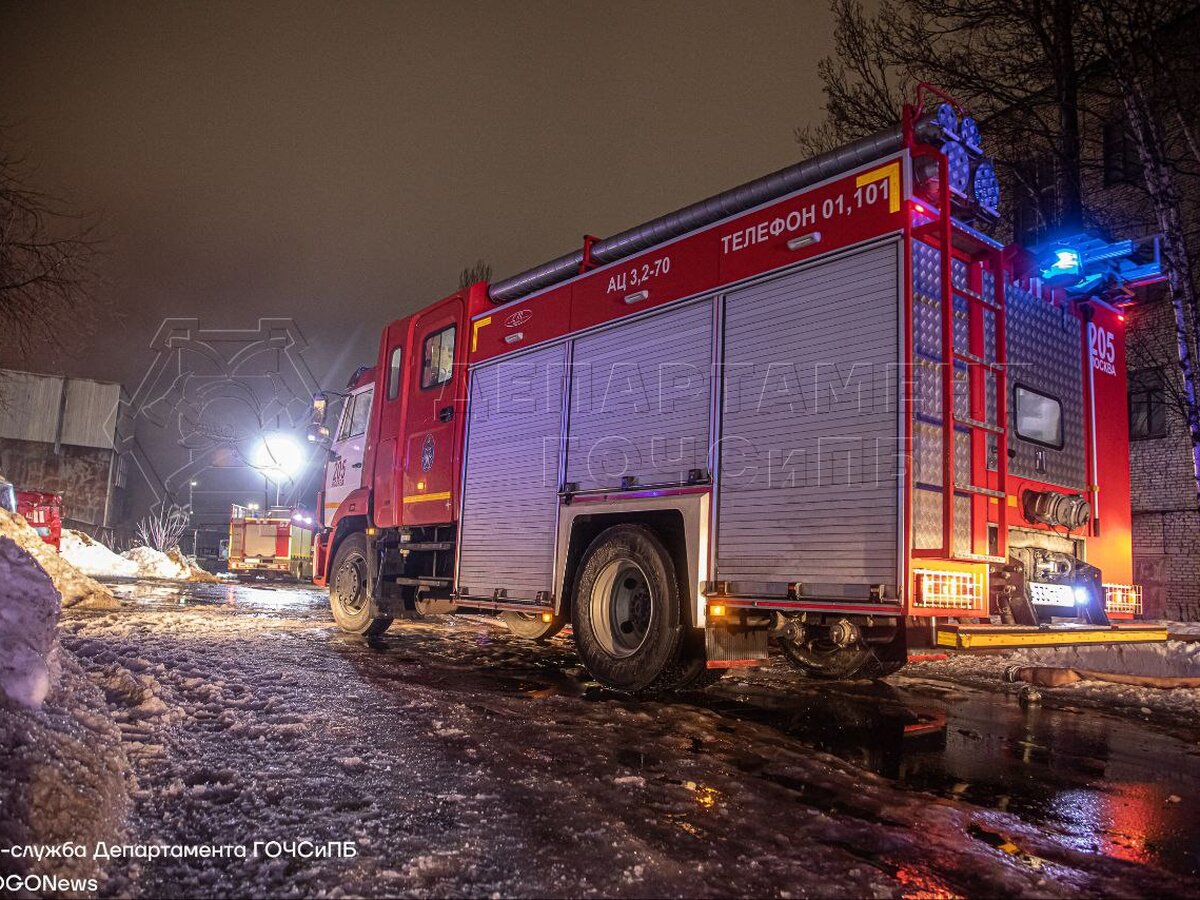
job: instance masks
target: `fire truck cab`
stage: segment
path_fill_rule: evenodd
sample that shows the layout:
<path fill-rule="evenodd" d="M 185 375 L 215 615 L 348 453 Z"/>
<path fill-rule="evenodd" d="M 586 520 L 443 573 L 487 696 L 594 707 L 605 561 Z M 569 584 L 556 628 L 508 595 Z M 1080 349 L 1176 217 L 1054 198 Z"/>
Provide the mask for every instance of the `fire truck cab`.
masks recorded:
<path fill-rule="evenodd" d="M 311 437 L 330 444 L 315 557 L 315 582 L 329 587 L 334 618 L 345 631 L 377 635 L 398 615 L 464 609 L 498 612 L 516 635 L 543 640 L 570 622 L 582 661 L 599 681 L 626 692 L 677 690 L 766 658 L 769 636 L 797 668 L 815 678 L 873 677 L 893 672 L 906 661 L 906 624 L 930 622 L 946 645 L 1150 639 L 1147 631 L 1114 629 L 1107 616 L 1133 611 L 1123 317 L 1101 288 L 1073 294 L 1039 267 L 1038 255 L 997 243 L 980 231 L 997 216 L 998 188 L 973 122 L 949 104 L 928 108 L 918 100 L 899 127 L 741 186 L 494 284 L 477 283 L 385 327 L 374 366 L 355 373 L 335 422 L 319 399 Z M 1115 256 L 1096 256 L 1114 281 L 1123 278 Z"/>
<path fill-rule="evenodd" d="M 16 494 L 17 510 L 37 532 L 45 542 L 58 550 L 61 544 L 62 528 L 62 495 L 58 492 L 39 490 L 18 490 Z"/>

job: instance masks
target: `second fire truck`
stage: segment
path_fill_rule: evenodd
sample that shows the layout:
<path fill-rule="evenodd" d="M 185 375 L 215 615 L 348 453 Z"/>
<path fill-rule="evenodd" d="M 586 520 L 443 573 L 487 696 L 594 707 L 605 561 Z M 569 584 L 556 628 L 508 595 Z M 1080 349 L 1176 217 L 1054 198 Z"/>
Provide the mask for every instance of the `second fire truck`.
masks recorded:
<path fill-rule="evenodd" d="M 1124 323 L 1112 293 L 1155 274 L 1133 247 L 1080 243 L 1028 251 L 1002 246 L 983 232 L 998 217 L 999 189 L 973 121 L 950 104 L 917 99 L 897 126 L 615 235 L 501 282 L 475 284 L 386 326 L 375 365 L 355 373 L 336 419 L 318 401 L 312 437 L 330 446 L 313 567 L 342 630 L 378 635 L 398 616 L 429 609 L 497 611 L 517 635 L 540 640 L 571 624 L 579 654 L 595 679 L 631 692 L 680 689 L 766 658 L 771 635 L 795 667 L 816 678 L 885 676 L 906 662 L 906 626 L 926 621 L 940 643 L 954 648 L 1151 639 L 1157 631 L 1112 626 L 1108 616 L 1133 614 Z"/>

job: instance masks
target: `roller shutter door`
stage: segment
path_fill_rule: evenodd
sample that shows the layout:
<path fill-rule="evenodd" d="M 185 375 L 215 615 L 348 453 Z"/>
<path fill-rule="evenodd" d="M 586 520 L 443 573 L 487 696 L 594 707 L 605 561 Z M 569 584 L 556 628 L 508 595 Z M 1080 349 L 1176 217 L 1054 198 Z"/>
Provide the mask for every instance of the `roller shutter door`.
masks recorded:
<path fill-rule="evenodd" d="M 707 470 L 711 401 L 712 301 L 703 301 L 578 339 L 573 350 L 567 479 L 582 490 L 619 487 L 623 477 L 634 476 L 639 484 L 684 483 L 691 469 Z"/>
<path fill-rule="evenodd" d="M 553 564 L 558 497 L 564 363 L 564 349 L 559 345 L 513 359 L 482 366 L 471 373 L 470 397 L 458 584 L 475 596 L 491 596 L 496 589 L 504 589 L 511 599 L 536 599 L 539 592 L 552 592 Z"/>
<path fill-rule="evenodd" d="M 726 300 L 717 556 L 720 580 L 735 582 L 802 582 L 809 585 L 888 585 L 895 596 L 899 518 L 899 301 L 897 245 L 889 243 L 733 293 Z"/>

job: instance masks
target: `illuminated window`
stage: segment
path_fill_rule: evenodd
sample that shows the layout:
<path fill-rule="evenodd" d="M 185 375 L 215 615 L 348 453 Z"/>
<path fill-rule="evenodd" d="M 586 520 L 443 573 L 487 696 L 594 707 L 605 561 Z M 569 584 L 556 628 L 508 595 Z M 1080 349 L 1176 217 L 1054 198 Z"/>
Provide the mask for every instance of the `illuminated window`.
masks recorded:
<path fill-rule="evenodd" d="M 422 360 L 421 387 L 426 389 L 449 382 L 453 373 L 455 338 L 455 326 L 450 326 L 430 335 L 425 339 Z"/>
<path fill-rule="evenodd" d="M 1130 438 L 1136 440 L 1161 438 L 1167 435 L 1167 411 L 1165 389 L 1161 369 L 1155 368 L 1129 373 L 1129 416 Z"/>
<path fill-rule="evenodd" d="M 1056 449 L 1063 449 L 1062 413 L 1061 403 L 1056 399 L 1018 384 L 1015 389 L 1016 425 L 1016 433 L 1021 439 Z"/>
<path fill-rule="evenodd" d="M 397 345 L 392 351 L 389 360 L 388 374 L 387 399 L 394 400 L 398 396 L 401 382 L 402 347 Z"/>

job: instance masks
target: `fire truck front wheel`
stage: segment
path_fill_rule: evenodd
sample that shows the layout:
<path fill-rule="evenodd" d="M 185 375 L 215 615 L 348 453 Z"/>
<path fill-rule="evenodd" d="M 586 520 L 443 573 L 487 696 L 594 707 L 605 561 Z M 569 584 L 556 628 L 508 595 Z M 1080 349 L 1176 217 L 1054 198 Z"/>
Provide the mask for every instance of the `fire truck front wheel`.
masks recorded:
<path fill-rule="evenodd" d="M 683 613 L 674 566 L 666 548 L 652 530 L 638 525 L 620 525 L 607 529 L 595 538 L 584 555 L 573 595 L 573 627 L 578 653 L 589 672 L 600 682 L 612 688 L 632 693 L 659 693 L 683 688 L 704 665 L 690 656 L 687 624 Z"/>
<path fill-rule="evenodd" d="M 344 632 L 366 636 L 376 636 L 385 632 L 392 622 L 392 617 L 373 615 L 374 607 L 367 593 L 367 546 L 365 536 L 359 532 L 348 536 L 342 541 L 335 556 L 329 581 L 331 610 L 338 627 Z"/>

